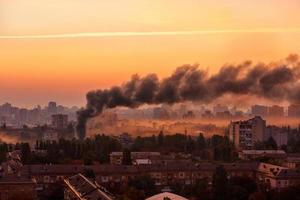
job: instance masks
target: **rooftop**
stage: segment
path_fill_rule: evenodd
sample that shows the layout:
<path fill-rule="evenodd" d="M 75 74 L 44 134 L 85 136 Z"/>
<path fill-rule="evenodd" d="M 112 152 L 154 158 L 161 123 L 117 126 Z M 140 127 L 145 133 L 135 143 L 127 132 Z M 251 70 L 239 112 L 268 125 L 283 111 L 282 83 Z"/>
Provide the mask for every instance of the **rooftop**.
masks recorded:
<path fill-rule="evenodd" d="M 107 194 L 99 187 L 95 184 L 89 180 L 84 176 L 82 174 L 78 174 L 64 180 L 68 187 L 72 190 L 75 195 L 82 199 L 97 200 L 112 200 L 112 198 Z"/>
<path fill-rule="evenodd" d="M 167 192 L 163 192 L 163 193 L 158 194 L 148 198 L 145 200 L 189 200 L 181 196 L 171 193 Z"/>
<path fill-rule="evenodd" d="M 242 153 L 245 154 L 251 154 L 255 155 L 260 154 L 286 154 L 286 152 L 282 150 L 242 150 Z"/>

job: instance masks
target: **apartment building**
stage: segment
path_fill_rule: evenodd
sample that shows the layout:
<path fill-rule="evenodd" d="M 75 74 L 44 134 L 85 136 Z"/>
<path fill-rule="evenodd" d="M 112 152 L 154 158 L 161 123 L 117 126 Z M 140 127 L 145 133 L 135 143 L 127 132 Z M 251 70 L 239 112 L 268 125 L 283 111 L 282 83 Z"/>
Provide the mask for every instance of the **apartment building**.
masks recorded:
<path fill-rule="evenodd" d="M 235 145 L 237 147 L 241 149 L 251 149 L 255 146 L 253 145 L 257 142 L 260 142 L 264 140 L 265 131 L 266 127 L 266 121 L 264 120 L 259 116 L 255 116 L 255 117 L 248 120 L 231 122 L 229 126 L 229 138 Z"/>

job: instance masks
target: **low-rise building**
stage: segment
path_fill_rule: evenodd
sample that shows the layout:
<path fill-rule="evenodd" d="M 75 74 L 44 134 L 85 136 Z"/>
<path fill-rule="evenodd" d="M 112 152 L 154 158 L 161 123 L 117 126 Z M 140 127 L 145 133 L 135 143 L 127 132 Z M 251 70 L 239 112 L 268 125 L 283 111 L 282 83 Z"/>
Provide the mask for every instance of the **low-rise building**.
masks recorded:
<path fill-rule="evenodd" d="M 262 157 L 265 157 L 277 159 L 285 159 L 287 155 L 285 151 L 281 150 L 243 150 L 239 152 L 239 158 L 246 160 L 251 160 Z"/>
<path fill-rule="evenodd" d="M 156 160 L 160 158 L 161 154 L 158 152 L 131 152 L 131 159 L 133 163 L 137 162 L 135 161 L 141 159 L 146 159 L 151 161 L 152 163 L 152 160 Z M 119 165 L 123 164 L 122 163 L 123 157 L 123 152 L 112 152 L 110 155 L 110 164 Z"/>
<path fill-rule="evenodd" d="M 43 137 L 41 138 L 45 141 L 58 141 L 59 138 L 58 133 L 58 132 L 50 130 L 43 132 Z"/>
<path fill-rule="evenodd" d="M 295 185 L 300 183 L 300 173 L 295 170 L 285 167 L 270 164 L 266 163 L 260 163 L 257 170 L 257 176 L 258 180 L 266 185 L 270 188 L 273 188 L 280 189 L 288 187 L 292 185 Z"/>
<path fill-rule="evenodd" d="M 288 154 L 285 162 L 284 165 L 289 168 L 296 169 L 300 169 L 300 154 Z"/>
<path fill-rule="evenodd" d="M 34 179 L 32 179 L 21 177 L 3 177 L 1 178 L 0 179 L 0 198 L 1 200 L 18 199 L 32 199 L 32 200 L 37 198 L 36 189 L 36 183 Z"/>
<path fill-rule="evenodd" d="M 112 200 L 113 198 L 104 188 L 100 186 L 95 182 L 93 182 L 81 174 L 78 174 L 63 180 L 65 184 L 66 185 L 64 193 L 64 199 L 67 200 Z"/>
<path fill-rule="evenodd" d="M 65 178 L 73 176 L 79 173 L 84 173 L 84 171 L 88 169 L 93 171 L 95 175 L 95 181 L 104 186 L 109 186 L 112 184 L 126 184 L 131 179 L 137 177 L 150 176 L 154 181 L 157 188 L 160 189 L 177 184 L 188 185 L 196 184 L 197 180 L 205 178 L 210 182 L 212 181 L 216 168 L 221 163 L 211 163 L 207 162 L 195 163 L 186 163 L 163 164 L 135 165 L 126 166 L 122 165 L 93 165 L 89 166 L 77 165 L 26 165 L 23 170 L 27 170 L 27 174 L 36 180 L 37 184 L 42 188 L 47 188 L 47 186 Z M 300 174 L 297 170 L 284 167 L 251 161 L 252 162 L 222 163 L 229 177 L 247 177 L 258 180 L 262 183 L 274 188 L 280 188 L 299 183 L 300 179 Z"/>

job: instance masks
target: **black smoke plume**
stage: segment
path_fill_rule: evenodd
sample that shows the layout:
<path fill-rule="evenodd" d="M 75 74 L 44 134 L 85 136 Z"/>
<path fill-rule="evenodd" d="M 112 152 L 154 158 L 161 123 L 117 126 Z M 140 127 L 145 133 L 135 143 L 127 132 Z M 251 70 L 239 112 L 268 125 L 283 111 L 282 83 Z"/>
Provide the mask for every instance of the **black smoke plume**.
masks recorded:
<path fill-rule="evenodd" d="M 144 104 L 160 104 L 164 103 L 171 104 L 188 101 L 208 103 L 226 94 L 255 96 L 278 101 L 287 100 L 294 103 L 300 103 L 300 86 L 299 82 L 300 68 L 300 63 L 296 54 L 288 56 L 285 60 L 277 63 L 252 65 L 251 61 L 247 61 L 238 65 L 230 65 L 222 67 L 218 73 L 210 76 L 206 70 L 199 69 L 197 65 L 187 65 L 179 67 L 169 77 L 159 80 L 156 74 L 150 74 L 144 77 L 140 77 L 137 75 L 132 76 L 131 80 L 120 86 L 115 86 L 109 89 L 90 91 L 87 95 L 87 104 L 86 108 L 78 112 L 78 116 L 77 133 L 80 138 L 85 138 L 86 123 L 88 119 L 101 113 L 104 109 L 122 106 L 134 108 Z"/>

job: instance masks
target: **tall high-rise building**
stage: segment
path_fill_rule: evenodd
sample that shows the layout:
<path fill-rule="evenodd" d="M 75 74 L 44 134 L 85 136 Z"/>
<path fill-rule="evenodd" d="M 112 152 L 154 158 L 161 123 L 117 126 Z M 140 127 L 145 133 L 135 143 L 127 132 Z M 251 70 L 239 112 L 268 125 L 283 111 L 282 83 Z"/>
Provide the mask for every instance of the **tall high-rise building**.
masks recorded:
<path fill-rule="evenodd" d="M 255 116 L 254 118 L 248 120 L 231 122 L 229 126 L 229 138 L 235 145 L 237 147 L 241 149 L 251 149 L 255 146 L 253 145 L 257 142 L 260 142 L 264 140 L 265 131 L 266 127 L 266 121 L 264 120 L 259 116 Z"/>
<path fill-rule="evenodd" d="M 213 111 L 216 115 L 216 113 L 221 113 L 229 111 L 228 107 L 224 105 L 218 104 L 213 107 Z"/>
<path fill-rule="evenodd" d="M 52 116 L 52 125 L 54 128 L 61 129 L 66 128 L 68 125 L 68 115 L 62 114 L 55 114 L 53 115 Z"/>
<path fill-rule="evenodd" d="M 271 117 L 284 117 L 284 107 L 276 105 L 272 105 L 274 106 L 269 107 L 269 111 L 268 115 Z"/>
<path fill-rule="evenodd" d="M 51 102 L 48 103 L 48 112 L 50 115 L 58 113 L 57 112 L 57 106 L 56 102 L 51 101 Z"/>
<path fill-rule="evenodd" d="M 290 106 L 289 104 L 288 111 L 288 116 L 291 117 L 300 117 L 300 105 L 298 104 L 291 104 Z"/>
<path fill-rule="evenodd" d="M 251 109 L 251 111 L 252 115 L 257 116 L 259 116 L 264 117 L 268 115 L 268 108 L 267 106 L 259 105 L 253 105 Z"/>
<path fill-rule="evenodd" d="M 266 129 L 264 140 L 268 140 L 271 136 L 274 139 L 278 147 L 282 146 L 283 145 L 287 145 L 288 139 L 288 134 L 287 130 L 284 129 L 276 126 L 268 126 Z"/>

